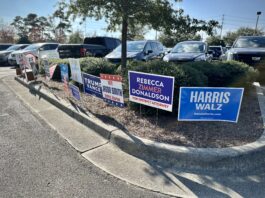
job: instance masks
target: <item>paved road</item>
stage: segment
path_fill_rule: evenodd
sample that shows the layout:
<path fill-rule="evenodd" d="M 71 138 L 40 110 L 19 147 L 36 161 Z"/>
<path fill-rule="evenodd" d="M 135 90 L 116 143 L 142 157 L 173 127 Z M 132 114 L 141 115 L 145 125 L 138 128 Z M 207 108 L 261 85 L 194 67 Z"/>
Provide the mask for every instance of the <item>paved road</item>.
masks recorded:
<path fill-rule="evenodd" d="M 131 197 L 167 197 L 160 194 L 141 189 L 119 180 L 107 174 L 94 166 L 82 157 L 65 141 L 45 123 L 27 109 L 16 97 L 0 80 L 0 161 L 0 198 L 21 197 L 77 197 Z M 0 78 L 10 72 L 10 68 L 0 68 Z"/>

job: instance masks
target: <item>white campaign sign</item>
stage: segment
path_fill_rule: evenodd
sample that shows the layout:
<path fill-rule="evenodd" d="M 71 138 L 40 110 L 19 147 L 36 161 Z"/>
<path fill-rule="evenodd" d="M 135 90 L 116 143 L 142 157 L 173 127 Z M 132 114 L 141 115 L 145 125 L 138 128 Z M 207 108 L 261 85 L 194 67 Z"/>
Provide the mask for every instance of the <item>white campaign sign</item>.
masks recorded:
<path fill-rule="evenodd" d="M 82 76 L 81 74 L 81 70 L 80 66 L 79 59 L 75 59 L 69 58 L 69 60 L 71 71 L 72 80 L 73 80 L 81 84 L 83 84 Z"/>

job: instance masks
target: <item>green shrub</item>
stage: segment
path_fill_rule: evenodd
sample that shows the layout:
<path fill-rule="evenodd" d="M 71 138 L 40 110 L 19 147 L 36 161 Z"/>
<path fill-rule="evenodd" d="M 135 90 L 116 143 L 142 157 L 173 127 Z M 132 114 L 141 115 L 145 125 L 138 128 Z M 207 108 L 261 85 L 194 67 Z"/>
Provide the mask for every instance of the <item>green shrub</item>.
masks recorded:
<path fill-rule="evenodd" d="M 173 100 L 174 107 L 173 111 L 176 113 L 177 109 L 179 93 L 179 87 L 184 86 L 207 86 L 207 78 L 202 72 L 195 69 L 189 66 L 179 65 L 175 65 L 177 64 L 156 60 L 158 61 L 142 62 L 130 62 L 127 67 L 127 70 L 137 71 L 141 72 L 157 74 L 175 77 L 175 81 L 174 86 L 175 86 L 174 93 L 174 102 Z M 129 97 L 128 96 L 129 91 L 128 90 L 128 72 L 126 72 L 125 84 L 124 87 L 125 96 Z M 143 107 L 143 108 L 147 114 L 151 114 L 155 113 L 153 108 L 147 107 Z M 129 105 L 133 108 L 138 108 L 138 104 L 131 104 Z"/>
<path fill-rule="evenodd" d="M 113 64 L 109 62 L 102 58 L 86 57 L 88 58 L 81 58 L 80 61 L 81 70 L 86 73 L 91 74 L 97 76 L 101 75 L 100 74 L 100 73 L 111 74 L 115 74 L 116 69 L 116 65 Z"/>
<path fill-rule="evenodd" d="M 174 102 L 173 113 L 176 113 L 177 111 L 179 92 L 179 87 L 183 86 L 187 86 L 214 87 L 226 87 L 230 86 L 239 87 L 247 87 L 254 81 L 257 76 L 257 71 L 247 65 L 243 63 L 234 61 L 224 62 L 194 62 L 179 64 L 160 61 L 153 61 L 149 62 L 128 62 L 127 70 L 139 71 L 141 72 L 158 74 L 163 75 L 171 76 L 175 77 Z M 124 89 L 125 91 L 125 96 L 128 96 L 128 78 L 126 73 Z M 144 107 L 145 111 L 151 114 L 155 113 L 154 109 L 148 107 Z M 139 109 L 137 104 L 130 104 L 130 106 L 134 108 Z"/>
<path fill-rule="evenodd" d="M 109 62 L 102 58 L 87 57 L 85 58 L 80 58 L 80 63 L 81 71 L 86 73 L 98 76 L 101 74 L 99 73 L 113 74 L 115 73 L 116 67 L 115 65 Z M 48 61 L 52 64 L 68 64 L 69 66 L 69 60 L 67 59 L 51 59 Z"/>
<path fill-rule="evenodd" d="M 182 65 L 185 67 L 191 67 L 197 70 L 202 72 L 208 79 L 208 86 L 211 87 L 227 87 L 229 86 L 244 87 L 248 86 L 248 84 L 254 81 L 257 76 L 258 73 L 251 67 L 244 63 L 235 61 L 229 61 L 221 62 L 218 61 L 214 62 L 198 62 L 186 63 Z"/>

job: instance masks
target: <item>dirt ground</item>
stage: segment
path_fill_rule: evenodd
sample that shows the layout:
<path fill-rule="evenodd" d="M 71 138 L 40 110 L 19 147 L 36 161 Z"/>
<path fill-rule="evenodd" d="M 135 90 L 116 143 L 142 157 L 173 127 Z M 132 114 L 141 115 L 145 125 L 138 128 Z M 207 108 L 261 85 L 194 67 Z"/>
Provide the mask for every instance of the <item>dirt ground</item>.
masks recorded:
<path fill-rule="evenodd" d="M 146 116 L 132 110 L 127 107 L 123 108 L 114 107 L 107 104 L 102 100 L 92 96 L 82 93 L 82 102 L 76 100 L 70 96 L 70 97 L 64 92 L 63 83 L 55 81 L 47 81 L 42 77 L 38 79 L 41 80 L 44 88 L 49 90 L 58 97 L 71 102 L 92 113 L 97 117 L 107 123 L 109 123 L 140 137 L 161 142 L 177 145 L 205 148 L 216 148 L 236 146 L 252 142 L 258 139 L 262 134 L 264 129 L 259 106 L 256 94 L 255 89 L 246 95 L 244 94 L 238 123 L 216 122 L 177 122 L 177 116 L 167 115 L 159 115 L 157 121 L 156 115 L 150 116 Z"/>

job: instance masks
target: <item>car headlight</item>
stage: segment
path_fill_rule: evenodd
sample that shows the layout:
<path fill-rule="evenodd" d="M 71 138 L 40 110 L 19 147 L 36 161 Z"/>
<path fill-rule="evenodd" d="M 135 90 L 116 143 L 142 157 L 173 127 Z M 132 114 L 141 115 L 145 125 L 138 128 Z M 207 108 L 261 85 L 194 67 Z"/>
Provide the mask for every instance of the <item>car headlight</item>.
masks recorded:
<path fill-rule="evenodd" d="M 235 55 L 238 53 L 234 52 L 228 51 L 227 54 L 227 60 L 233 60 Z"/>
<path fill-rule="evenodd" d="M 167 55 L 163 57 L 163 61 L 168 62 L 169 62 L 169 57 Z"/>
<path fill-rule="evenodd" d="M 8 55 L 10 53 L 8 52 L 6 53 L 4 53 L 0 54 L 1 57 L 4 57 Z"/>

